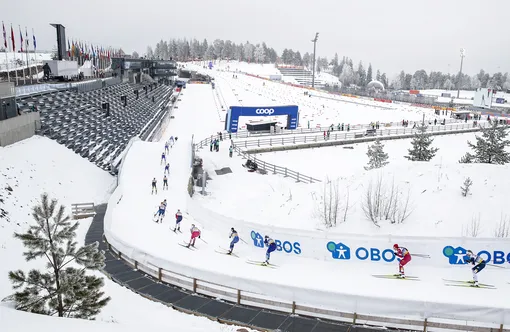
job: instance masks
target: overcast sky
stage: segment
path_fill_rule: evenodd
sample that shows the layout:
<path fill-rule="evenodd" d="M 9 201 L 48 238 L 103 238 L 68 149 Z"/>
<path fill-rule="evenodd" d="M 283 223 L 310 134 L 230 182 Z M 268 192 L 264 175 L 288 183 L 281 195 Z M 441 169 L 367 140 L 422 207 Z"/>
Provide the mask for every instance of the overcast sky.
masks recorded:
<path fill-rule="evenodd" d="M 386 0 L 315 0 L 311 1 L 295 0 L 142 0 L 88 0 L 84 1 L 40 0 L 27 0 L 19 1 L 1 0 L 0 18 L 9 30 L 9 25 L 34 28 L 38 42 L 38 48 L 51 50 L 56 43 L 56 33 L 49 23 L 62 23 L 66 28 L 66 37 L 108 46 L 122 47 L 128 54 L 135 50 L 141 54 L 145 53 L 147 44 L 154 45 L 158 40 L 185 37 L 212 40 L 216 38 L 229 39 L 236 43 L 249 41 L 254 44 L 264 41 L 281 55 L 282 48 L 291 48 L 302 53 L 313 52 L 312 38 L 318 31 L 317 55 L 331 58 L 336 51 L 340 57 L 349 56 L 356 64 L 361 60 L 366 64 L 371 61 L 374 71 L 378 69 L 392 76 L 402 70 L 413 72 L 419 69 L 458 72 L 460 64 L 459 49 L 465 47 L 464 73 L 473 74 L 482 68 L 489 72 L 510 71 L 510 35 L 508 29 L 508 21 L 510 14 L 510 0 L 483 1 L 479 0 Z"/>

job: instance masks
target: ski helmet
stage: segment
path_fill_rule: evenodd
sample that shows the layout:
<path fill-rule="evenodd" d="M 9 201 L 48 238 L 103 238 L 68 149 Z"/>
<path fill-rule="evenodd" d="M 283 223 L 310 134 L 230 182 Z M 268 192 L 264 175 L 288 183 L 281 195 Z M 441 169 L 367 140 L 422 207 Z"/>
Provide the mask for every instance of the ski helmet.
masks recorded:
<path fill-rule="evenodd" d="M 265 235 L 265 239 L 269 238 L 269 236 Z"/>
<path fill-rule="evenodd" d="M 236 230 L 232 227 L 231 230 L 232 232 Z"/>
<path fill-rule="evenodd" d="M 191 224 L 192 227 L 195 227 L 195 224 Z"/>
<path fill-rule="evenodd" d="M 393 247 L 393 248 L 397 248 L 400 246 L 398 244 L 394 244 Z"/>

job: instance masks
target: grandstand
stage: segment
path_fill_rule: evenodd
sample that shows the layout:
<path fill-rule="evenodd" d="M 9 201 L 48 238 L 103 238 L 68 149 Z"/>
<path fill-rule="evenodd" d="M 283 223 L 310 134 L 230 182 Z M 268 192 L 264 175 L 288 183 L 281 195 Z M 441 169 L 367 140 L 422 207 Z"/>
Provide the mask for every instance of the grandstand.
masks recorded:
<path fill-rule="evenodd" d="M 165 110 L 165 105 L 170 101 L 172 88 L 166 85 L 154 83 L 142 86 L 123 83 L 117 85 L 81 93 L 69 90 L 28 97 L 18 100 L 18 107 L 23 112 L 40 111 L 41 119 L 41 129 L 39 133 L 57 141 L 105 170 L 111 170 L 110 162 L 122 152 L 130 138 L 138 136 L 145 140 L 150 132 Z"/>
<path fill-rule="evenodd" d="M 277 67 L 281 74 L 286 77 L 292 78 L 298 83 L 305 86 L 312 86 L 312 73 L 308 70 L 301 66 L 278 65 Z M 321 81 L 316 78 L 314 84 L 316 88 L 322 88 L 325 86 L 325 82 Z"/>

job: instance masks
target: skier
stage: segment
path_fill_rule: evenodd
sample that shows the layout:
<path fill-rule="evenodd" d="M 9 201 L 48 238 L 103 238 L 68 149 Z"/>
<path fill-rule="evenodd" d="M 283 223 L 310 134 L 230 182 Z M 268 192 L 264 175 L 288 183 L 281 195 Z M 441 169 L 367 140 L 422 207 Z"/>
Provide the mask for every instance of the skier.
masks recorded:
<path fill-rule="evenodd" d="M 164 170 L 164 174 L 169 174 L 169 163 L 167 163 Z"/>
<path fill-rule="evenodd" d="M 399 247 L 398 243 L 393 245 L 394 254 L 399 258 L 400 258 L 399 263 L 399 270 L 400 278 L 405 278 L 404 267 L 410 260 L 411 262 L 411 255 L 407 248 L 403 247 Z"/>
<path fill-rule="evenodd" d="M 270 253 L 276 250 L 276 244 L 274 240 L 270 238 L 266 235 L 264 241 L 264 245 L 265 243 L 268 247 L 267 251 L 266 252 L 266 261 L 262 264 L 266 265 L 269 265 Z"/>
<path fill-rule="evenodd" d="M 234 248 L 235 242 L 236 244 L 239 240 L 239 237 L 237 232 L 232 226 L 231 231 L 231 233 L 229 237 L 229 238 L 233 239 L 232 240 L 230 244 L 230 249 L 228 253 L 229 254 L 231 254 Z"/>
<path fill-rule="evenodd" d="M 154 194 L 154 191 L 157 195 L 157 180 L 154 178 L 153 177 L 152 184 L 152 193 L 150 194 Z"/>
<path fill-rule="evenodd" d="M 181 212 L 179 208 L 175 215 L 176 220 L 176 224 L 174 230 L 172 231 L 176 232 L 176 230 L 180 231 L 180 222 L 181 222 L 183 217 Z"/>
<path fill-rule="evenodd" d="M 164 151 L 161 156 L 161 160 L 160 164 L 163 164 L 164 161 L 166 164 L 166 156 Z"/>
<path fill-rule="evenodd" d="M 174 137 L 172 136 L 170 137 L 168 142 L 171 147 L 174 145 Z"/>
<path fill-rule="evenodd" d="M 464 259 L 466 263 L 470 263 L 475 266 L 472 268 L 473 280 L 473 286 L 475 287 L 479 287 L 478 282 L 478 278 L 477 274 L 485 268 L 486 264 L 485 260 L 480 257 L 480 256 L 476 255 L 470 250 L 468 250 L 466 255 L 468 256 Z"/>
<path fill-rule="evenodd" d="M 168 154 L 169 152 L 169 142 L 166 142 L 165 145 L 165 153 Z"/>
<path fill-rule="evenodd" d="M 189 243 L 187 247 L 193 246 L 194 248 L 195 244 L 196 237 L 201 238 L 201 233 L 199 229 L 194 225 L 196 224 L 192 224 L 190 230 L 191 234 L 191 238 Z"/>
<path fill-rule="evenodd" d="M 155 218 L 157 214 L 158 216 L 157 223 L 160 222 L 162 223 L 162 220 L 164 216 L 165 212 L 166 206 L 165 202 L 161 202 L 158 210 L 154 216 Z"/>
<path fill-rule="evenodd" d="M 165 190 L 165 186 L 168 191 L 168 180 L 166 175 L 165 173 L 163 180 L 163 190 Z"/>
<path fill-rule="evenodd" d="M 229 149 L 229 157 L 232 158 L 233 154 L 233 146 L 230 146 Z"/>

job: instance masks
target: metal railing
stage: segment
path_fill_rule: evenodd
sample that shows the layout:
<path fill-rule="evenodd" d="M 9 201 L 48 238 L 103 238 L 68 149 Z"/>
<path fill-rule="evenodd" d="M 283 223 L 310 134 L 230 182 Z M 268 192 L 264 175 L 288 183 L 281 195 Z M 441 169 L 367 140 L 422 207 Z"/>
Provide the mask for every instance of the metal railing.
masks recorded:
<path fill-rule="evenodd" d="M 319 180 L 292 170 L 288 168 L 269 163 L 255 157 L 243 151 L 235 142 L 231 140 L 231 144 L 233 147 L 235 152 L 244 159 L 250 160 L 256 163 L 259 169 L 261 169 L 267 172 L 271 172 L 274 174 L 280 174 L 294 179 L 298 182 L 312 183 L 317 182 L 322 182 Z M 204 147 L 208 147 L 214 139 L 220 139 L 220 134 L 216 135 L 211 135 L 211 137 L 205 139 L 195 144 L 194 145 L 194 151 L 195 151 Z M 227 138 L 222 134 L 221 136 L 222 140 L 227 141 Z"/>
<path fill-rule="evenodd" d="M 96 214 L 95 207 L 94 203 L 76 203 L 71 205 L 72 207 L 72 213 L 73 219 L 77 219 L 86 218 L 93 216 Z"/>
<path fill-rule="evenodd" d="M 321 134 L 311 135 L 303 135 L 288 137 L 273 137 L 265 139 L 255 139 L 239 141 L 235 141 L 235 146 L 245 148 L 266 146 L 315 143 L 322 142 L 358 139 L 373 136 L 387 136 L 408 135 L 416 133 L 418 129 L 414 128 L 404 127 L 405 128 L 389 129 L 377 129 L 369 134 L 366 132 L 339 131 L 335 132 L 331 132 L 329 136 Z M 485 128 L 489 123 L 484 122 L 478 124 L 478 127 L 472 123 L 467 123 L 447 125 L 429 126 L 427 132 L 433 133 L 446 132 L 456 132 L 460 130 L 472 130 L 480 127 Z"/>
<path fill-rule="evenodd" d="M 149 262 L 144 264 L 127 256 L 115 248 L 105 240 L 109 250 L 113 252 L 118 258 L 123 260 L 135 269 L 142 271 L 155 278 L 160 282 L 176 286 L 195 293 L 241 305 L 273 310 L 294 315 L 322 318 L 355 324 L 365 324 L 369 325 L 412 329 L 426 331 L 430 329 L 439 329 L 463 331 L 490 332 L 510 332 L 509 328 L 504 330 L 504 324 L 483 324 L 475 322 L 462 322 L 451 319 L 446 320 L 441 318 L 429 317 L 422 320 L 416 319 L 387 317 L 359 314 L 355 312 L 344 312 L 299 304 L 294 301 L 277 299 L 272 297 L 229 287 L 173 272 L 157 266 Z"/>

